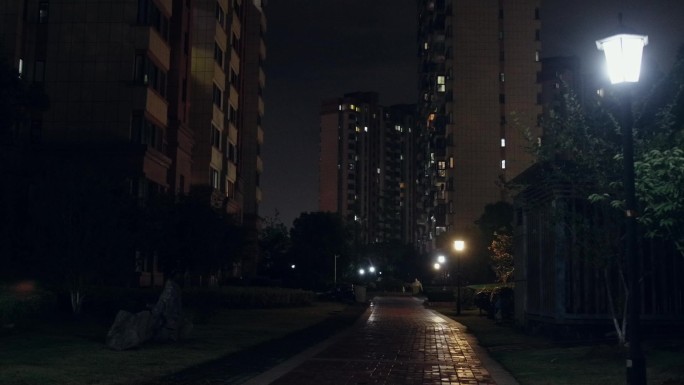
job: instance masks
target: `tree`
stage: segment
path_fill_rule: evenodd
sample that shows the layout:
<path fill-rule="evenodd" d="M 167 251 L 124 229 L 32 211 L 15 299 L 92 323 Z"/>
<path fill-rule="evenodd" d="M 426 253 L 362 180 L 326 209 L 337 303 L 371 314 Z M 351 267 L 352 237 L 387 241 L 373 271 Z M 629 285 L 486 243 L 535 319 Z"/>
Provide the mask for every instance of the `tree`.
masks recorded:
<path fill-rule="evenodd" d="M 514 270 L 514 263 L 512 251 L 513 241 L 513 237 L 509 234 L 494 232 L 494 238 L 488 248 L 491 253 L 491 257 L 490 264 L 496 275 L 499 282 L 506 284 L 513 274 Z"/>
<path fill-rule="evenodd" d="M 569 88 L 563 86 L 560 91 L 549 116 L 543 123 L 545 133 L 540 145 L 534 141 L 531 146 L 542 165 L 543 175 L 539 183 L 553 189 L 563 185 L 566 196 L 564 203 L 554 202 L 555 223 L 563 223 L 577 256 L 583 258 L 602 271 L 614 324 L 621 342 L 625 342 L 627 299 L 630 294 L 624 282 L 622 253 L 624 246 L 620 239 L 624 202 L 622 178 L 623 167 L 618 113 L 619 101 L 611 92 L 582 106 Z M 645 235 L 665 239 L 681 245 L 683 230 L 681 193 L 684 189 L 684 171 L 681 150 L 684 146 L 684 51 L 681 51 L 677 63 L 669 75 L 661 80 L 646 99 L 636 103 L 635 148 L 636 189 L 640 207 L 639 222 Z"/>
<path fill-rule="evenodd" d="M 348 253 L 350 234 L 342 219 L 338 214 L 326 212 L 311 212 L 302 214 L 294 220 L 290 234 L 292 245 L 290 256 L 292 262 L 296 267 L 296 274 L 298 282 L 304 287 L 310 289 L 322 289 L 334 280 L 335 261 L 335 255 L 338 255 L 337 262 L 338 274 L 342 277 L 350 273 L 351 260 Z"/>
<path fill-rule="evenodd" d="M 287 262 L 287 256 L 291 246 L 291 242 L 288 229 L 280 219 L 279 212 L 276 210 L 273 217 L 266 217 L 264 220 L 264 225 L 259 235 L 259 243 L 262 256 L 262 269 L 274 278 L 282 278 L 289 267 Z"/>
<path fill-rule="evenodd" d="M 136 234 L 136 247 L 148 256 L 156 252 L 159 257 L 162 271 L 167 275 L 176 272 L 189 272 L 205 275 L 213 275 L 217 277 L 223 272 L 232 270 L 232 264 L 240 260 L 243 236 L 241 228 L 234 223 L 233 219 L 223 208 L 211 206 L 206 192 L 200 188 L 187 195 L 176 196 L 170 193 L 156 196 L 138 208 Z"/>
<path fill-rule="evenodd" d="M 495 203 L 486 205 L 483 213 L 476 222 L 482 234 L 484 239 L 490 241 L 496 232 L 504 232 L 508 234 L 512 233 L 514 212 L 513 206 L 508 202 L 500 201 Z"/>
<path fill-rule="evenodd" d="M 31 250 L 29 260 L 24 262 L 26 271 L 61 289 L 69 292 L 73 312 L 79 314 L 86 292 L 87 286 L 96 283 L 121 284 L 125 282 L 134 265 L 132 254 L 133 236 L 129 224 L 130 207 L 134 204 L 122 183 L 115 182 L 113 178 L 105 178 L 96 170 L 61 160 L 45 166 L 44 173 L 38 175 L 32 187 L 29 202 L 25 241 Z"/>

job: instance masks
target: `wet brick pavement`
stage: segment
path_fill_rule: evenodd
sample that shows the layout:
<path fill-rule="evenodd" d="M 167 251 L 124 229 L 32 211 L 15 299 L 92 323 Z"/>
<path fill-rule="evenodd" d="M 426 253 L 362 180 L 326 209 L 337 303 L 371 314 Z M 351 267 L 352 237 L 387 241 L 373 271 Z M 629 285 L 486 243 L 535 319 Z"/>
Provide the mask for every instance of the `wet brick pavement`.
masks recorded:
<path fill-rule="evenodd" d="M 348 334 L 273 382 L 274 385 L 363 385 L 368 384 L 411 385 L 415 384 L 428 385 L 492 385 L 496 384 L 489 374 L 464 336 L 464 331 L 459 329 L 459 324 L 449 321 L 424 308 L 421 301 L 410 297 L 378 297 L 373 302 L 370 315 L 365 323 L 358 323 Z"/>

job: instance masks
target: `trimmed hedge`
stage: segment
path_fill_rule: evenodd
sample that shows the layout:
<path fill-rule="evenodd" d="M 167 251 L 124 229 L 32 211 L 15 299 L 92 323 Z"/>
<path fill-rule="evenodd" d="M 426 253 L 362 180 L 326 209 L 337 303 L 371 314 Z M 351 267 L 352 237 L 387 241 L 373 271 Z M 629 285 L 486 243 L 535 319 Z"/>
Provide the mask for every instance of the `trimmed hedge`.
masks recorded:
<path fill-rule="evenodd" d="M 183 296 L 184 306 L 200 308 L 214 307 L 229 308 L 265 308 L 284 307 L 307 306 L 312 304 L 316 298 L 314 292 L 295 289 L 265 287 L 238 287 L 226 286 L 228 287 L 206 288 L 189 288 L 183 290 Z"/>
<path fill-rule="evenodd" d="M 183 306 L 196 311 L 201 316 L 209 316 L 222 308 L 269 308 L 307 306 L 312 304 L 316 298 L 314 292 L 301 290 L 270 287 L 260 287 L 229 286 L 210 288 L 182 288 Z M 9 287 L 0 287 L 0 328 L 12 325 L 27 325 L 38 320 L 45 314 L 57 310 L 65 314 L 71 311 L 68 292 L 57 295 L 51 292 L 34 288 L 29 292 L 19 292 Z M 83 290 L 84 298 L 82 311 L 107 319 L 114 317 L 120 309 L 135 313 L 154 306 L 161 293 L 161 288 L 90 287 Z"/>

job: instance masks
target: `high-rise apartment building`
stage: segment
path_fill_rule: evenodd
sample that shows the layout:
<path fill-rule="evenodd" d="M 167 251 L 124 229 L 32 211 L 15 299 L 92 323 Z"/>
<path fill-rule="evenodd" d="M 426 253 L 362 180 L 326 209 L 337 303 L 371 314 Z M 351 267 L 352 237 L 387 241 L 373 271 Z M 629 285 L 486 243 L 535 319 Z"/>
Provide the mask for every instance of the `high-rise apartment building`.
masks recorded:
<path fill-rule="evenodd" d="M 265 19 L 260 0 L 123 0 L 112 2 L 81 0 L 14 0 L 0 8 L 0 50 L 31 88 L 45 94 L 49 100 L 48 109 L 31 111 L 30 121 L 20 124 L 21 136 L 36 145 L 36 154 L 42 157 L 63 154 L 99 168 L 98 173 L 109 178 L 122 178 L 128 181 L 132 193 L 144 200 L 158 192 L 188 193 L 193 188 L 209 188 L 212 203 L 235 215 L 236 223 L 248 225 L 253 238 L 258 225 L 259 177 L 262 167 L 259 151 L 263 138 L 261 123 L 264 107 L 261 95 L 265 80 L 262 63 L 265 58 Z M 258 251 L 253 246 L 242 259 L 253 273 Z"/>
<path fill-rule="evenodd" d="M 415 226 L 415 187 L 412 182 L 416 171 L 414 154 L 415 148 L 414 138 L 415 128 L 415 105 L 398 105 L 385 108 L 378 104 L 378 93 L 348 93 L 344 97 L 327 100 L 322 103 L 320 134 L 319 195 L 319 210 L 338 213 L 347 221 L 357 223 L 359 241 L 364 244 L 397 242 L 414 243 L 417 236 Z"/>
<path fill-rule="evenodd" d="M 262 119 L 264 112 L 264 105 L 262 96 L 265 80 L 263 65 L 266 55 L 264 36 L 266 29 L 266 20 L 260 0 L 193 0 L 193 18 L 191 35 L 192 58 L 191 62 L 192 76 L 189 85 L 192 97 L 191 124 L 195 131 L 195 142 L 192 167 L 192 186 L 210 186 L 212 204 L 227 209 L 235 221 L 244 227 L 247 238 L 240 266 L 235 266 L 234 274 L 255 275 L 258 261 L 257 232 L 259 225 L 258 207 L 261 200 L 260 177 L 263 168 L 260 153 L 263 136 Z"/>
<path fill-rule="evenodd" d="M 433 225 L 437 234 L 444 232 L 462 233 L 476 226 L 474 222 L 483 212 L 485 205 L 507 199 L 503 185 L 532 164 L 533 158 L 527 151 L 526 131 L 533 137 L 541 135 L 538 121 L 541 114 L 541 88 L 539 81 L 541 74 L 539 0 L 507 0 L 489 1 L 467 0 L 421 0 L 419 5 L 420 95 L 419 107 L 420 125 L 429 135 L 429 161 L 432 166 Z"/>

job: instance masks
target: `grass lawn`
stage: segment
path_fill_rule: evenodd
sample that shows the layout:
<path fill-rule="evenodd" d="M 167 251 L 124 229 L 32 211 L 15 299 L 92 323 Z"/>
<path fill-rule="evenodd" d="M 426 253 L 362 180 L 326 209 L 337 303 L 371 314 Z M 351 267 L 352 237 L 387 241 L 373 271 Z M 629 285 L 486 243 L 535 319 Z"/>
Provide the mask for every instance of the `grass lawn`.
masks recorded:
<path fill-rule="evenodd" d="M 78 321 L 62 320 L 36 326 L 29 330 L 0 334 L 0 384 L 6 385 L 93 384 L 132 384 L 149 382 L 164 376 L 226 356 L 230 354 L 286 335 L 311 326 L 341 312 L 347 307 L 343 304 L 321 302 L 308 307 L 248 310 L 223 310 L 203 324 L 196 325 L 189 339 L 173 344 L 160 344 L 148 343 L 140 349 L 120 352 L 110 350 L 104 344 L 105 336 L 112 320 L 105 322 L 85 318 Z"/>
<path fill-rule="evenodd" d="M 497 325 L 494 321 L 479 315 L 477 310 L 465 310 L 460 317 L 455 315 L 453 307 L 441 307 L 437 304 L 431 308 L 465 325 L 469 332 L 477 337 L 481 345 L 489 350 L 491 357 L 500 363 L 523 385 L 608 385 L 625 383 L 625 360 L 624 349 L 616 345 L 604 343 L 588 344 L 559 344 L 542 337 L 526 335 L 509 325 Z M 644 344 L 647 366 L 648 383 L 652 385 L 684 385 L 684 341 L 680 338 L 666 340 L 646 340 Z"/>

